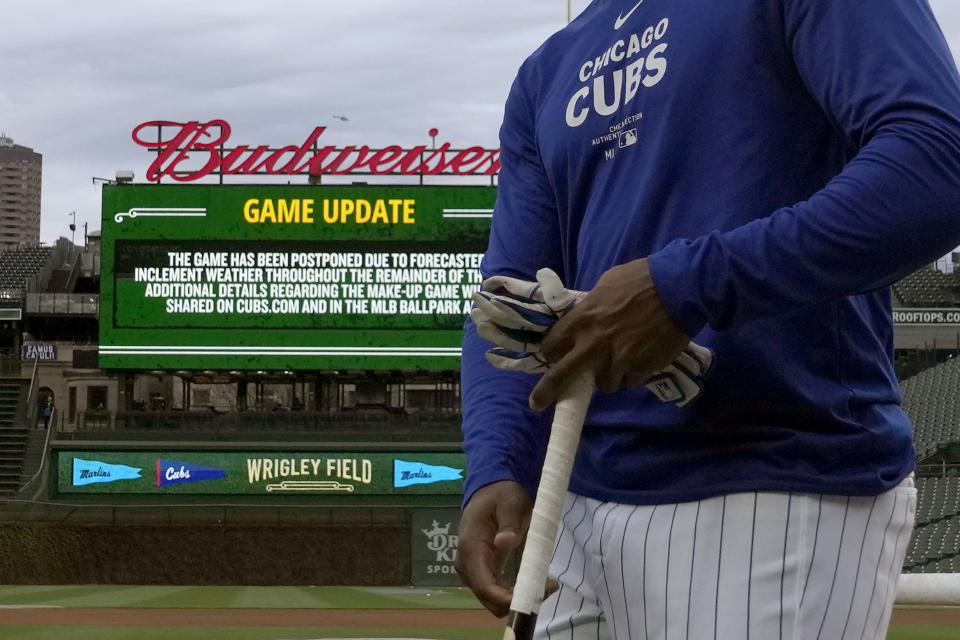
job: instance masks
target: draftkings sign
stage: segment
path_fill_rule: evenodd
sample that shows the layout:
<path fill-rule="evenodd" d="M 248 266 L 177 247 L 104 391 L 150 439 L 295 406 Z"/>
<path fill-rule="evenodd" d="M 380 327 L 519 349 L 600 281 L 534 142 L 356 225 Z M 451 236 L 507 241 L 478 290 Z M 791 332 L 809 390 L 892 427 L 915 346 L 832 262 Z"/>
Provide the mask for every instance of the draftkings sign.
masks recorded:
<path fill-rule="evenodd" d="M 458 532 L 460 520 L 460 509 L 422 509 L 413 511 L 411 533 L 411 583 L 416 586 L 457 586 L 461 584 L 454 567 L 458 546 Z"/>

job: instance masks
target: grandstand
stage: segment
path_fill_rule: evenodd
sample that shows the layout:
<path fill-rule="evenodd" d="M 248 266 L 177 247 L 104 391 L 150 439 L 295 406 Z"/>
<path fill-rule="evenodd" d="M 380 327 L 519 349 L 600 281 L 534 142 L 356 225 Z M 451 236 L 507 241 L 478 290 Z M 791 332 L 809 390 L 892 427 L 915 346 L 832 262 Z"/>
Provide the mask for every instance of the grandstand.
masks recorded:
<path fill-rule="evenodd" d="M 922 478 L 917 478 L 918 499 L 915 532 L 905 560 L 905 572 L 937 572 L 960 573 L 960 478 Z"/>
<path fill-rule="evenodd" d="M 906 556 L 904 570 L 908 572 L 935 572 L 960 573 L 960 476 L 960 403 L 960 358 L 951 358 L 901 382 L 903 404 L 915 426 L 914 440 L 918 456 L 917 484 L 918 496 L 915 531 Z"/>
<path fill-rule="evenodd" d="M 922 461 L 933 453 L 940 444 L 960 441 L 960 396 L 957 392 L 960 388 L 960 358 L 952 358 L 903 381 L 901 385 L 903 392 L 903 406 L 915 424 L 914 440 L 918 455 L 918 460 Z"/>
<path fill-rule="evenodd" d="M 20 289 L 24 291 L 37 289 L 39 284 L 38 277 L 44 270 L 52 271 L 54 265 L 49 263 L 54 256 L 54 247 L 42 246 L 20 246 L 7 249 L 0 253 L 0 289 Z"/>
<path fill-rule="evenodd" d="M 926 267 L 907 276 L 893 285 L 893 290 L 898 306 L 907 307 L 948 307 L 957 305 L 960 301 L 960 270 L 949 274 L 932 267 Z"/>

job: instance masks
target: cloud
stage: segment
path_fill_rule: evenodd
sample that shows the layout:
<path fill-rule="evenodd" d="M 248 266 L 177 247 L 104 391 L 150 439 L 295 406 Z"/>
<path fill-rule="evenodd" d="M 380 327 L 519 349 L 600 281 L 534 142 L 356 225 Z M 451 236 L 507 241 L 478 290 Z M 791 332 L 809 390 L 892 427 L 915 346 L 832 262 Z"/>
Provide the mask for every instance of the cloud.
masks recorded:
<path fill-rule="evenodd" d="M 232 124 L 236 143 L 299 144 L 316 125 L 327 125 L 323 140 L 328 144 L 411 145 L 429 143 L 428 129 L 440 128 L 439 140 L 458 145 L 496 146 L 504 99 L 522 59 L 566 22 L 566 3 L 556 0 L 487 0 L 479 2 L 368 0 L 236 0 L 226 3 L 180 0 L 152 3 L 111 0 L 4 0 L 0 51 L 4 72 L 0 93 L 0 130 L 44 155 L 42 239 L 49 242 L 66 231 L 65 215 L 72 210 L 92 228 L 99 228 L 100 197 L 90 178 L 112 177 L 117 169 L 134 169 L 140 181 L 151 157 L 129 137 L 136 124 L 153 119 L 185 120 L 223 118 Z M 931 0 L 955 55 L 960 49 L 960 5 L 954 0 Z M 575 15 L 588 4 L 583 0 L 571 3 Z M 332 114 L 345 114 L 350 122 L 335 120 Z"/>
<path fill-rule="evenodd" d="M 496 145 L 496 134 L 509 81 L 525 55 L 551 32 L 564 26 L 564 8 L 554 1 L 507 2 L 500 0 L 452 6 L 447 0 L 330 2 L 301 0 L 209 2 L 174 0 L 158 3 L 52 0 L 5 0 L 0 59 L 4 59 L 4 81 L 0 88 L 0 129 L 44 155 L 42 239 L 48 242 L 66 233 L 67 214 L 75 209 L 79 221 L 99 228 L 99 195 L 91 178 L 112 176 L 117 169 L 133 168 L 141 180 L 150 156 L 129 139 L 135 125 L 153 119 L 185 120 L 223 118 L 232 123 L 238 143 L 299 144 L 315 125 L 327 125 L 326 143 L 417 144 L 428 142 L 427 129 L 437 126 L 446 138 L 463 144 Z M 349 115 L 349 123 L 332 120 L 333 113 Z"/>

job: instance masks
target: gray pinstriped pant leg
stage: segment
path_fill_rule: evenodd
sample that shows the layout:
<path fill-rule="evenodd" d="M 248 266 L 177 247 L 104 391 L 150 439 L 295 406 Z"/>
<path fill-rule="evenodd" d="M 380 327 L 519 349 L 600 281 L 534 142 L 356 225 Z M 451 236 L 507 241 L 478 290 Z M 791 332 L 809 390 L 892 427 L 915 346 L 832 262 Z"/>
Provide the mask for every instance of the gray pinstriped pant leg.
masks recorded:
<path fill-rule="evenodd" d="M 602 502 L 569 494 L 550 571 L 562 587 L 541 605 L 536 640 L 749 640 L 879 640 L 885 637 L 899 576 L 914 520 L 916 493 L 910 478 L 898 487 L 875 498 L 779 493 L 741 493 L 682 504 L 639 506 Z"/>

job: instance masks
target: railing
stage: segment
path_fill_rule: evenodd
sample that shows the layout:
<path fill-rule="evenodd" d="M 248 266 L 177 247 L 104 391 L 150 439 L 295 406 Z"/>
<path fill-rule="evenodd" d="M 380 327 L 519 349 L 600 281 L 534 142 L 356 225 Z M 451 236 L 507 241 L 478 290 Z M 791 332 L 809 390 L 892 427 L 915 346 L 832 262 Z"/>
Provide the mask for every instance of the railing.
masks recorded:
<path fill-rule="evenodd" d="M 52 407 L 50 417 L 46 427 L 46 433 L 40 462 L 36 471 L 31 478 L 26 481 L 19 491 L 23 492 L 40 477 L 45 468 L 47 456 L 49 450 L 51 435 L 55 430 L 55 426 L 62 418 L 54 406 Z M 33 494 L 33 499 L 39 498 L 43 488 L 43 482 L 40 482 Z"/>
<path fill-rule="evenodd" d="M 212 439 L 240 440 L 265 434 L 310 433 L 312 438 L 337 439 L 356 441 L 376 439 L 385 441 L 418 439 L 451 441 L 459 440 L 461 419 L 458 413 L 426 412 L 398 415 L 385 411 L 379 412 L 336 413 L 317 411 L 236 412 L 222 414 L 212 411 L 148 411 L 124 413 L 88 410 L 77 414 L 77 419 L 72 431 L 65 431 L 60 434 L 63 438 L 81 439 L 90 437 L 123 438 L 151 433 L 165 439 L 194 439 L 199 436 Z"/>
<path fill-rule="evenodd" d="M 953 478 L 960 477 L 960 464 L 954 463 L 946 463 L 938 462 L 936 463 L 930 463 L 918 464 L 916 472 L 918 477 L 937 478 Z"/>
<path fill-rule="evenodd" d="M 36 427 L 39 408 L 38 404 L 39 382 L 39 359 L 34 361 L 27 401 L 26 426 L 31 429 Z"/>
<path fill-rule="evenodd" d="M 99 308 L 99 296 L 95 294 L 45 293 L 29 293 L 26 297 L 26 310 L 28 314 L 52 314 L 75 315 L 88 315 L 97 316 Z"/>

